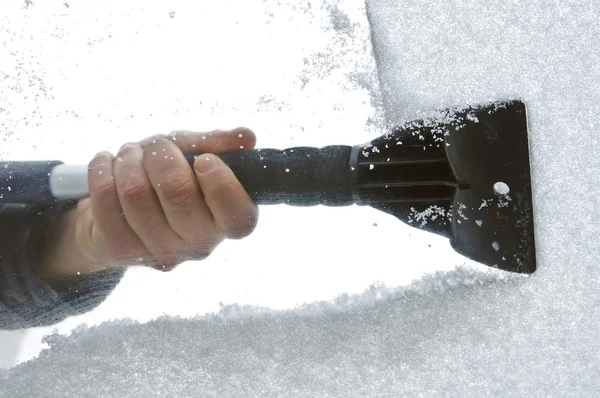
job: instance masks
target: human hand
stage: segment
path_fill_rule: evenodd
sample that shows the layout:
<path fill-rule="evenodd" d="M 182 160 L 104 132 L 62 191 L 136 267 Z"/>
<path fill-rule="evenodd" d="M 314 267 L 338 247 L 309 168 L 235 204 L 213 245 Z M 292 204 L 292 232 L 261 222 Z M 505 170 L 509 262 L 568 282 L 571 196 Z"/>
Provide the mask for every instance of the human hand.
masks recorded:
<path fill-rule="evenodd" d="M 208 154 L 253 149 L 257 140 L 254 133 L 245 127 L 228 131 L 215 131 L 211 133 L 179 132 L 147 138 L 137 143 L 124 144 L 116 156 L 106 152 L 99 153 L 89 164 L 89 186 L 90 196 L 80 201 L 76 209 L 74 237 L 76 250 L 97 269 L 103 269 L 131 265 L 147 265 L 166 272 L 184 261 L 205 259 L 224 239 L 240 239 L 254 231 L 258 217 L 258 208 L 252 201 L 229 167 L 216 156 Z M 182 152 L 203 152 L 194 163 L 194 173 Z"/>

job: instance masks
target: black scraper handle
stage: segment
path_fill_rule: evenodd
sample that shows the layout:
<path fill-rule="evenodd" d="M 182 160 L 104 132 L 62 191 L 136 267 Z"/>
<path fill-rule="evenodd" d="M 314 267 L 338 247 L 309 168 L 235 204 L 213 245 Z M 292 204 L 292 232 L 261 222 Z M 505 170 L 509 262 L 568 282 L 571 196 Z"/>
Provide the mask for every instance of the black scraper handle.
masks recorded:
<path fill-rule="evenodd" d="M 321 148 L 303 147 L 289 148 L 284 150 L 272 149 L 257 149 L 250 151 L 217 154 L 232 170 L 252 199 L 258 204 L 285 204 L 297 206 L 311 206 L 315 205 L 340 206 L 353 204 L 350 159 L 352 146 L 328 146 Z M 57 161 L 0 161 L 0 203 L 20 203 L 29 204 L 50 203 L 60 200 L 80 199 L 89 195 L 88 165 L 70 165 Z M 191 166 L 200 153 L 185 153 L 186 158 Z"/>
<path fill-rule="evenodd" d="M 242 185 L 257 204 L 285 204 L 297 206 L 311 206 L 316 205 L 341 206 L 353 204 L 350 171 L 350 162 L 351 146 L 328 146 L 323 148 L 301 147 L 289 148 L 284 150 L 272 149 L 258 149 L 246 152 L 225 153 L 218 155 L 232 170 Z M 186 157 L 191 165 L 200 154 L 186 153 Z"/>

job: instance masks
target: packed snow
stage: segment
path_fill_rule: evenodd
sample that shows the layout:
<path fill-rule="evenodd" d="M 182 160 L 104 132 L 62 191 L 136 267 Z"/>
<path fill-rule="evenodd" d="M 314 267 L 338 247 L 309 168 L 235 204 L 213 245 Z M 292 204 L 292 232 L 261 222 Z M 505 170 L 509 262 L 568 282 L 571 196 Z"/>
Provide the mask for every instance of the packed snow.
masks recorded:
<path fill-rule="evenodd" d="M 223 244 L 207 262 L 185 264 L 168 274 L 133 267 L 116 290 L 95 312 L 65 321 L 43 344 L 38 341 L 53 328 L 25 330 L 19 360 L 37 358 L 4 371 L 0 394 L 7 396 L 271 396 L 593 396 L 600 387 L 600 306 L 599 229 L 595 220 L 600 144 L 594 139 L 600 110 L 600 48 L 600 4 L 591 1 L 523 2 L 369 0 L 366 5 L 357 0 L 284 2 L 232 1 L 199 6 L 192 2 L 165 2 L 151 7 L 140 1 L 86 4 L 54 2 L 9 5 L 0 25 L 11 40 L 1 51 L 0 64 L 18 92 L 0 94 L 16 110 L 1 108 L 9 157 L 31 154 L 31 141 L 17 138 L 32 135 L 41 142 L 34 156 L 47 157 L 49 152 L 68 162 L 83 162 L 108 143 L 115 149 L 125 141 L 181 127 L 206 129 L 247 125 L 257 130 L 260 147 L 364 143 L 394 124 L 437 114 L 439 109 L 515 97 L 527 102 L 530 131 L 538 271 L 530 277 L 516 276 L 468 263 L 453 253 L 445 239 L 426 234 L 368 208 L 262 208 L 257 232 L 247 240 Z M 78 146 L 75 154 L 63 149 L 66 144 Z"/>

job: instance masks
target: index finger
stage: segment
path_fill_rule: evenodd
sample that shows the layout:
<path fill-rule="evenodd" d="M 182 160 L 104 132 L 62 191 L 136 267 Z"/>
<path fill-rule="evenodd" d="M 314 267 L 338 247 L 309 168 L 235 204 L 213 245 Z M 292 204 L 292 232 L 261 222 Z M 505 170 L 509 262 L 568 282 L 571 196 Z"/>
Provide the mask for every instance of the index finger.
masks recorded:
<path fill-rule="evenodd" d="M 140 141 L 142 148 L 160 138 L 168 139 L 174 143 L 183 153 L 194 152 L 201 152 L 220 153 L 227 152 L 242 151 L 254 149 L 256 142 L 256 137 L 253 131 L 244 127 L 240 127 L 232 130 L 216 130 L 209 132 L 196 132 L 185 130 L 177 130 L 167 135 L 161 135 L 150 137 Z"/>

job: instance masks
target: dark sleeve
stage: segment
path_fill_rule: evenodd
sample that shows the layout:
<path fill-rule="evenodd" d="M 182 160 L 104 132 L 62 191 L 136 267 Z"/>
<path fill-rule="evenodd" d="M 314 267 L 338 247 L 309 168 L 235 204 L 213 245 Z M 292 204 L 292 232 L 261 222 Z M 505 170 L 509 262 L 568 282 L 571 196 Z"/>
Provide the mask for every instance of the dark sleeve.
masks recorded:
<path fill-rule="evenodd" d="M 49 284 L 39 277 L 36 271 L 39 267 L 37 255 L 41 240 L 48 232 L 50 221 L 61 213 L 74 207 L 77 203 L 69 201 L 50 205 L 40 205 L 30 206 L 6 204 L 0 204 L 0 330 L 45 326 L 55 324 L 70 316 L 81 314 L 94 308 L 102 302 L 120 281 L 124 273 L 123 269 L 106 271 L 84 276 L 78 276 L 53 284 Z"/>

